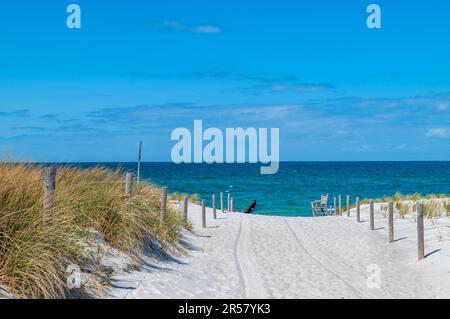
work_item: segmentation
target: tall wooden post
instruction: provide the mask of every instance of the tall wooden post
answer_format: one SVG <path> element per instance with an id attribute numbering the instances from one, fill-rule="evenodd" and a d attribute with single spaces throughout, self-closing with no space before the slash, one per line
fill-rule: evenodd
<path id="1" fill-rule="evenodd" d="M 216 219 L 217 219 L 216 206 L 216 201 L 215 194 L 213 194 L 212 197 L 213 214 L 213 218 Z"/>
<path id="2" fill-rule="evenodd" d="M 125 194 L 127 197 L 131 197 L 132 195 L 133 184 L 133 180 L 134 178 L 132 173 L 126 173 L 125 180 Z"/>
<path id="3" fill-rule="evenodd" d="M 183 218 L 185 222 L 185 224 L 188 220 L 188 211 L 189 201 L 189 197 L 187 196 L 184 197 L 183 208 Z"/>
<path id="4" fill-rule="evenodd" d="M 338 214 L 341 215 L 342 213 L 342 197 L 340 194 L 338 197 Z"/>
<path id="5" fill-rule="evenodd" d="M 220 209 L 223 214 L 224 212 L 224 203 L 223 192 L 220 192 Z"/>
<path id="6" fill-rule="evenodd" d="M 423 204 L 418 204 L 417 207 L 417 227 L 418 247 L 418 259 L 419 261 L 423 259 L 424 259 L 424 220 L 423 213 L 424 209 Z"/>
<path id="7" fill-rule="evenodd" d="M 370 202 L 370 230 L 374 230 L 374 203 L 372 199 Z"/>
<path id="8" fill-rule="evenodd" d="M 44 214 L 43 219 L 44 225 L 48 225 L 51 222 L 56 204 L 56 167 L 45 167 L 43 175 L 44 189 L 44 201 L 43 199 Z"/>
<path id="9" fill-rule="evenodd" d="M 360 222 L 360 199 L 358 196 L 356 199 L 356 208 L 357 222 Z"/>
<path id="10" fill-rule="evenodd" d="M 337 206 L 336 201 L 336 197 L 334 197 L 334 212 L 333 212 L 336 217 L 337 215 L 337 210 L 336 212 Z"/>
<path id="11" fill-rule="evenodd" d="M 167 195 L 168 191 L 167 187 L 162 188 L 161 196 L 160 205 L 161 203 L 160 212 L 160 219 L 161 223 L 165 222 L 167 211 Z"/>
<path id="12" fill-rule="evenodd" d="M 202 228 L 206 228 L 206 215 L 205 200 L 203 200 L 201 201 L 202 209 Z"/>
<path id="13" fill-rule="evenodd" d="M 347 216 L 348 217 L 350 217 L 350 197 L 348 194 L 346 197 Z"/>
<path id="14" fill-rule="evenodd" d="M 229 192 L 227 195 L 227 211 L 230 212 L 231 204 L 231 195 Z"/>
<path id="15" fill-rule="evenodd" d="M 389 201 L 388 216 L 388 233 L 389 243 L 393 243 L 394 241 L 394 206 L 392 200 L 390 203 Z"/>
<path id="16" fill-rule="evenodd" d="M 231 212 L 234 212 L 233 201 L 233 197 L 231 197 L 230 202 Z"/>

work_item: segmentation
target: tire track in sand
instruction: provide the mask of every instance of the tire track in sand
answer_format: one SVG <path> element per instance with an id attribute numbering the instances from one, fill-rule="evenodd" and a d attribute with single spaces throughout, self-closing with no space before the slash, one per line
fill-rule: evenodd
<path id="1" fill-rule="evenodd" d="M 335 277 L 342 282 L 354 293 L 356 297 L 360 299 L 363 298 L 363 297 L 360 292 L 349 283 L 349 282 L 342 278 L 335 272 L 327 266 L 325 265 L 312 254 L 304 247 L 295 231 L 293 229 L 289 221 L 289 219 L 285 218 L 284 218 L 289 230 L 292 234 L 296 241 L 299 247 L 316 263 L 322 268 L 333 276 Z"/>
<path id="2" fill-rule="evenodd" d="M 367 276 L 367 272 L 361 271 L 361 268 L 355 267 L 355 265 L 350 262 L 350 259 L 340 254 L 331 248 L 334 247 L 329 247 L 321 244 L 320 238 L 317 234 L 317 232 L 311 231 L 311 228 L 305 227 L 301 227 L 301 230 L 308 240 L 309 244 L 314 251 L 321 251 L 323 255 L 327 256 L 330 261 L 329 265 L 333 264 L 334 265 L 339 264 L 342 266 L 346 266 L 341 268 L 351 272 L 350 276 L 354 277 L 358 277 L 360 281 L 366 282 Z M 371 298 L 394 298 L 390 292 L 381 287 L 379 289 L 370 291 L 372 294 L 370 294 Z M 369 297 L 359 289 L 359 290 L 365 299 L 369 298 Z M 344 281 L 343 276 L 341 277 Z"/>
<path id="3" fill-rule="evenodd" d="M 241 216 L 240 228 L 236 245 L 235 255 L 241 277 L 243 279 L 245 298 L 252 299 L 263 299 L 268 297 L 268 295 L 263 282 L 258 272 L 255 254 L 253 246 L 251 243 L 251 234 L 250 219 L 245 216 Z"/>

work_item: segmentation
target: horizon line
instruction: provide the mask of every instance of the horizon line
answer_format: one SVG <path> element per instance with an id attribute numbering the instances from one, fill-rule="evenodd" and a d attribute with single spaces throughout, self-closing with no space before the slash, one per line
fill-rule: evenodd
<path id="1" fill-rule="evenodd" d="M 444 160 L 333 160 L 293 160 L 279 161 L 279 163 L 368 163 L 373 162 L 371 163 L 406 162 L 450 162 L 450 159 L 446 159 Z M 136 163 L 139 161 L 5 161 L 2 163 L 19 163 L 42 164 L 48 163 L 53 164 L 69 164 L 74 163 L 81 164 L 98 163 L 113 164 L 122 163 L 127 164 Z M 204 164 L 211 165 L 240 165 L 244 164 L 259 165 L 264 164 L 262 165 L 270 164 L 261 162 L 253 163 L 246 162 L 244 163 L 208 163 L 204 162 L 200 163 L 175 163 L 171 161 L 141 161 L 141 164 L 151 163 L 158 164 L 165 164 L 188 165 L 200 165 Z"/>

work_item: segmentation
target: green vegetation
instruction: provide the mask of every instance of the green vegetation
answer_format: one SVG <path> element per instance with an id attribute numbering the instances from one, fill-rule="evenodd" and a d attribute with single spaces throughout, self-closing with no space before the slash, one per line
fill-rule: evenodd
<path id="1" fill-rule="evenodd" d="M 436 200 L 426 200 L 428 201 L 423 201 L 424 215 L 425 218 L 432 219 L 436 218 L 440 216 L 440 210 L 441 202 Z"/>
<path id="2" fill-rule="evenodd" d="M 398 211 L 400 218 L 404 219 L 408 212 L 409 212 L 410 206 L 408 203 L 400 201 L 396 201 L 398 202 L 395 202 L 395 209 Z"/>
<path id="3" fill-rule="evenodd" d="M 391 196 L 385 196 L 381 198 L 373 199 L 375 202 L 382 203 L 386 203 L 391 201 L 395 202 L 404 201 L 417 201 L 421 199 L 445 198 L 449 198 L 450 194 L 446 195 L 447 194 L 428 194 L 424 196 L 418 193 L 416 193 L 408 195 L 402 195 L 402 194 L 398 192 Z M 363 199 L 365 200 L 363 201 L 368 203 L 370 199 Z"/>
<path id="4" fill-rule="evenodd" d="M 450 216 L 450 200 L 447 200 L 444 204 L 444 208 L 447 216 Z"/>
<path id="5" fill-rule="evenodd" d="M 87 256 L 82 256 L 83 245 L 92 231 L 100 234 L 109 245 L 132 254 L 141 254 L 149 240 L 156 241 L 164 248 L 174 247 L 178 243 L 180 230 L 185 226 L 179 214 L 169 207 L 166 222 L 160 223 L 160 189 L 151 185 L 142 184 L 134 190 L 133 196 L 127 200 L 124 195 L 124 180 L 120 173 L 98 168 L 84 170 L 60 167 L 57 171 L 56 206 L 50 223 L 43 225 L 43 193 L 42 168 L 33 165 L 0 163 L 0 283 L 6 290 L 19 297 L 46 298 L 66 298 L 68 293 L 65 270 L 68 264 L 77 264 L 81 266 L 86 263 L 94 264 L 96 260 L 86 260 Z"/>
<path id="6" fill-rule="evenodd" d="M 169 194 L 168 199 L 172 201 L 178 201 L 176 202 L 181 203 L 184 201 L 184 197 L 187 196 L 189 196 L 189 202 L 191 203 L 198 204 L 199 197 L 198 194 L 189 195 L 187 194 L 175 192 L 176 193 L 173 193 Z"/>
<path id="7" fill-rule="evenodd" d="M 423 196 L 417 193 L 409 195 L 403 195 L 398 192 L 392 196 L 386 196 L 372 200 L 376 203 L 381 203 L 381 212 L 384 217 L 387 217 L 388 205 L 385 204 L 389 202 L 394 202 L 394 207 L 400 218 L 405 218 L 410 212 L 417 213 L 417 203 L 421 203 L 424 204 L 424 217 L 432 220 L 445 214 L 445 216 L 450 216 L 450 200 L 445 198 L 450 198 L 450 194 L 430 194 Z M 360 204 L 368 205 L 371 199 L 363 199 Z M 355 208 L 354 204 L 350 207 Z"/>

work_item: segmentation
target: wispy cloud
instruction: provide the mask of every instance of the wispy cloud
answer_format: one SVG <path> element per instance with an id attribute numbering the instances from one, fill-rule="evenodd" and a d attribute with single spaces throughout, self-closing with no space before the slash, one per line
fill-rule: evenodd
<path id="1" fill-rule="evenodd" d="M 432 128 L 427 131 L 426 136 L 429 137 L 442 138 L 446 138 L 450 137 L 450 133 L 448 129 L 444 128 Z"/>
<path id="2" fill-rule="evenodd" d="M 205 71 L 193 73 L 183 74 L 182 76 L 191 78 L 204 79 L 210 80 L 211 79 L 227 80 L 234 81 L 248 81 L 270 83 L 278 83 L 276 82 L 285 83 L 294 83 L 300 81 L 298 77 L 293 75 L 277 76 L 272 76 L 252 74 L 248 73 L 236 72 L 228 72 L 218 69 L 214 69 Z"/>
<path id="3" fill-rule="evenodd" d="M 202 72 L 196 72 L 177 74 L 158 74 L 147 72 L 132 72 L 131 76 L 136 78 L 189 80 L 222 81 L 237 82 L 241 82 L 249 86 L 238 88 L 245 94 L 251 94 L 256 95 L 272 93 L 318 93 L 328 91 L 335 88 L 332 84 L 324 83 L 315 83 L 304 81 L 293 75 L 279 76 L 270 76 L 231 72 L 225 72 L 221 70 L 215 69 Z"/>
<path id="4" fill-rule="evenodd" d="M 107 107 L 79 114 L 80 119 L 70 122 L 58 113 L 45 113 L 18 120 L 13 124 L 10 118 L 2 119 L 9 124 L 4 128 L 3 137 L 13 138 L 26 135 L 28 138 L 37 140 L 46 136 L 69 136 L 71 140 L 84 141 L 87 134 L 95 135 L 98 140 L 105 139 L 113 140 L 120 139 L 148 137 L 166 146 L 171 130 L 177 127 L 191 127 L 194 119 L 202 119 L 205 127 L 279 127 L 283 135 L 283 145 L 290 150 L 300 146 L 310 152 L 332 152 L 349 155 L 377 154 L 384 151 L 414 153 L 417 147 L 440 143 L 445 145 L 450 137 L 450 127 L 444 122 L 450 110 L 438 105 L 450 103 L 449 94 L 445 92 L 414 96 L 379 98 L 355 97 L 301 98 L 302 101 L 282 103 L 273 102 L 263 103 L 199 103 L 183 102 L 160 104 L 144 104 Z M 27 115 L 28 112 L 2 112 L 9 115 Z M 293 86 L 301 82 L 285 80 Z M 259 85 L 271 85 L 261 79 Z M 435 143 L 430 143 L 432 137 Z"/>
<path id="5" fill-rule="evenodd" d="M 137 123 L 158 121 L 187 120 L 200 116 L 215 118 L 219 112 L 222 118 L 245 119 L 255 121 L 261 121 L 271 119 L 283 119 L 287 123 L 296 122 L 305 117 L 309 122 L 313 118 L 319 121 L 323 127 L 324 120 L 329 119 L 341 123 L 348 121 L 366 127 L 406 126 L 438 127 L 442 124 L 443 113 L 448 111 L 437 111 L 437 105 L 444 102 L 448 94 L 430 94 L 421 96 L 390 98 L 373 98 L 349 97 L 305 100 L 300 103 L 254 104 L 210 104 L 200 105 L 192 103 L 145 104 L 141 105 L 110 108 L 104 108 L 88 114 L 88 118 L 98 121 L 111 122 L 133 122 Z M 325 87 L 304 84 L 304 90 L 317 90 L 329 88 Z M 298 91 L 303 89 L 297 86 Z"/>
<path id="6" fill-rule="evenodd" d="M 448 109 L 449 107 L 449 103 L 443 102 L 441 102 L 437 104 L 436 107 L 438 111 L 444 111 Z"/>
<path id="7" fill-rule="evenodd" d="M 244 88 L 244 92 L 247 93 L 253 94 L 276 93 L 290 92 L 297 93 L 315 93 L 327 91 L 333 88 L 333 86 L 328 84 L 303 83 L 293 83 L 285 82 L 283 83 L 275 83 L 259 85 L 255 85 L 250 87 Z"/>
<path id="8" fill-rule="evenodd" d="M 80 134 L 93 133 L 104 132 L 105 130 L 101 128 L 94 127 L 87 124 L 86 125 L 80 124 L 71 125 L 51 126 L 52 127 L 44 126 L 24 126 L 10 127 L 9 129 L 13 131 L 20 132 L 20 134 L 44 134 L 51 133 L 55 134 L 56 133 L 59 135 L 63 135 L 75 133 Z"/>
<path id="9" fill-rule="evenodd" d="M 255 121 L 262 121 L 260 120 L 269 121 L 283 119 L 287 118 L 291 114 L 297 111 L 300 106 L 298 105 L 268 105 L 270 106 L 250 107 L 245 107 L 233 108 L 230 110 L 224 111 L 233 118 L 243 118 L 250 123 L 250 122 Z"/>
<path id="10" fill-rule="evenodd" d="M 386 72 L 376 73 L 371 74 L 361 77 L 362 80 L 366 80 L 381 79 L 398 76 L 406 74 L 404 72 L 390 71 Z"/>
<path id="11" fill-rule="evenodd" d="M 173 74 L 159 74 L 148 72 L 131 72 L 132 77 L 143 77 L 161 79 L 175 79 L 190 80 L 194 79 L 201 80 L 214 80 L 237 81 L 247 82 L 268 83 L 293 83 L 300 82 L 300 79 L 296 76 L 291 75 L 283 76 L 269 76 L 252 74 L 248 73 L 232 72 L 226 72 L 222 70 L 218 69 L 213 69 L 209 70 L 196 72 Z"/>
<path id="12" fill-rule="evenodd" d="M 169 29 L 177 31 L 185 31 L 194 33 L 209 34 L 217 34 L 221 32 L 222 31 L 220 27 L 212 25 L 207 24 L 193 25 L 188 25 L 175 20 L 169 20 L 154 24 L 157 27 Z"/>
<path id="13" fill-rule="evenodd" d="M 30 111 L 27 109 L 21 109 L 19 110 L 10 111 L 4 112 L 0 112 L 0 117 L 29 117 L 30 115 Z"/>

